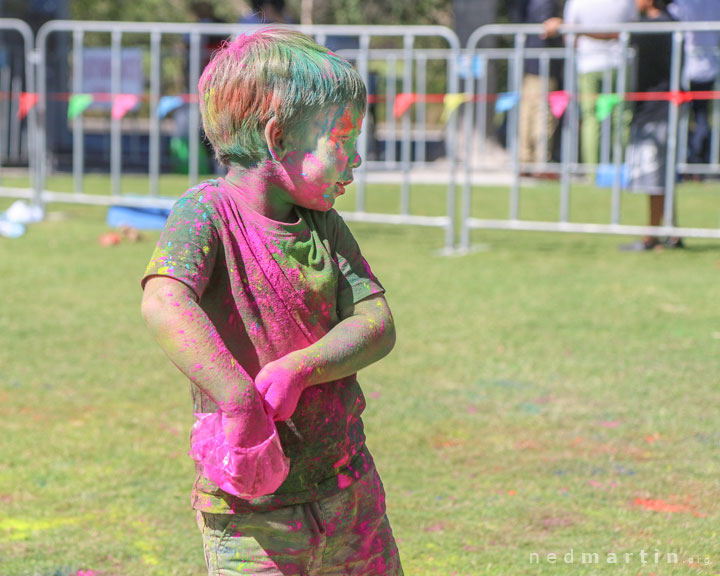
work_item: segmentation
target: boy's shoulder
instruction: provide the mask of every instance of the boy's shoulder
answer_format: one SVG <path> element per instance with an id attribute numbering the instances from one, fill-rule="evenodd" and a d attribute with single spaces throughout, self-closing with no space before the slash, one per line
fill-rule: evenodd
<path id="1" fill-rule="evenodd" d="M 190 188 L 179 197 L 176 204 L 181 205 L 192 203 L 211 206 L 216 204 L 222 198 L 222 191 L 219 186 L 219 181 L 215 179 L 209 179 L 198 184 Z"/>

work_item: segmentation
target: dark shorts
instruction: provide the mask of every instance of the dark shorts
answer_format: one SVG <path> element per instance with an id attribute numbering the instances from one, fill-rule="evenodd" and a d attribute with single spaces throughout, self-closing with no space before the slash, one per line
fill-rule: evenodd
<path id="1" fill-rule="evenodd" d="M 644 102 L 642 107 L 638 106 L 632 121 L 630 141 L 627 152 L 627 161 L 630 171 L 630 180 L 629 187 L 631 191 L 654 195 L 661 195 L 665 193 L 667 160 L 666 162 L 668 131 L 668 103 L 664 101 L 657 102 Z"/>
<path id="2" fill-rule="evenodd" d="M 337 494 L 315 502 L 290 506 L 267 512 L 235 514 L 215 514 L 198 511 L 198 524 L 201 530 L 209 576 L 263 575 L 272 576 L 402 576 L 403 573 L 396 544 L 386 515 L 385 492 L 374 465 L 363 477 Z"/>

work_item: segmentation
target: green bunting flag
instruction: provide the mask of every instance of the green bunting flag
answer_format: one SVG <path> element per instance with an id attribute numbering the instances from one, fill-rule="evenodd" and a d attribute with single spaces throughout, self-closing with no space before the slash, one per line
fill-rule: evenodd
<path id="1" fill-rule="evenodd" d="M 611 115 L 614 108 L 623 99 L 617 94 L 599 94 L 596 103 L 596 116 L 598 121 L 602 122 Z"/>
<path id="2" fill-rule="evenodd" d="M 68 119 L 72 119 L 83 113 L 88 106 L 93 103 L 93 96 L 89 94 L 73 94 L 70 99 L 69 102 L 67 115 Z"/>

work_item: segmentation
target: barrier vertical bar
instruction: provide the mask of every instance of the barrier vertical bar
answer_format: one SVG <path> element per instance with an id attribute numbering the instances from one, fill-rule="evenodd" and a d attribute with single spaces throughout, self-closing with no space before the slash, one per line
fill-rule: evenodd
<path id="1" fill-rule="evenodd" d="M 601 134 L 599 163 L 605 165 L 610 164 L 612 143 L 612 123 L 613 114 L 601 122 Z M 609 94 L 613 92 L 612 69 L 605 69 L 603 73 L 601 90 L 603 94 Z"/>
<path id="2" fill-rule="evenodd" d="M 464 155 L 465 168 L 461 204 L 461 219 L 460 246 L 461 250 L 466 251 L 470 249 L 470 232 L 469 221 L 471 217 L 472 203 L 472 180 L 474 115 L 476 108 L 474 104 L 476 83 L 474 75 L 471 71 L 465 77 L 465 91 L 469 99 L 468 105 L 464 107 L 464 142 L 465 146 Z M 475 53 L 474 49 L 467 52 L 472 64 Z M 486 102 L 481 102 L 484 111 Z M 482 140 L 483 134 L 479 134 Z"/>
<path id="3" fill-rule="evenodd" d="M 519 122 L 519 113 L 522 97 L 522 84 L 524 65 L 524 50 L 527 36 L 523 33 L 517 33 L 515 36 L 515 46 L 514 57 L 512 63 L 512 88 L 516 95 L 517 101 L 510 111 L 508 135 L 510 139 L 512 159 L 512 185 L 510 199 L 510 220 L 517 220 L 519 216 L 520 173 L 519 158 L 519 144 L 518 140 Z"/>
<path id="4" fill-rule="evenodd" d="M 622 32 L 619 36 L 622 57 L 618 71 L 617 86 L 617 92 L 620 98 L 616 108 L 615 123 L 613 135 L 613 143 L 612 156 L 614 168 L 613 182 L 611 200 L 611 224 L 620 224 L 623 155 L 623 144 L 622 140 L 624 125 L 625 100 L 627 73 L 627 57 L 629 40 L 629 36 L 627 32 Z"/>
<path id="5" fill-rule="evenodd" d="M 45 151 L 47 146 L 46 135 L 47 97 L 47 76 L 45 55 L 46 43 L 46 36 L 42 36 L 42 40 L 38 42 L 39 46 L 35 55 L 35 62 L 38 85 L 37 89 L 39 94 L 37 106 L 35 107 L 37 128 L 35 132 L 36 136 L 35 158 L 36 170 L 36 177 L 33 186 L 33 199 L 35 205 L 42 205 L 42 196 L 45 186 L 47 170 L 45 156 Z"/>
<path id="6" fill-rule="evenodd" d="M 669 111 L 667 149 L 666 184 L 664 207 L 664 226 L 675 226 L 674 215 L 674 210 L 677 151 L 677 136 L 680 103 L 676 100 L 670 102 Z M 683 33 L 675 31 L 673 35 L 670 87 L 672 94 L 679 94 L 680 84 L 682 49 Z"/>
<path id="7" fill-rule="evenodd" d="M 688 148 L 689 126 L 689 120 L 691 105 L 691 103 L 684 103 L 681 107 L 679 113 L 678 144 L 678 173 L 685 173 L 688 169 Z"/>
<path id="8" fill-rule="evenodd" d="M 157 110 L 161 86 L 162 71 L 161 68 L 161 44 L 162 36 L 160 32 L 155 31 L 151 33 L 150 74 L 150 110 L 149 159 L 150 193 L 152 197 L 157 197 L 159 193 L 160 149 L 160 121 Z"/>
<path id="9" fill-rule="evenodd" d="M 541 83 L 542 105 L 540 106 L 541 122 L 540 144 L 542 163 L 544 168 L 548 162 L 548 143 L 549 139 L 548 130 L 548 96 L 550 89 L 550 72 L 549 59 L 547 53 L 543 52 L 539 60 L 539 70 Z"/>
<path id="10" fill-rule="evenodd" d="M 386 129 L 387 133 L 385 137 L 385 163 L 388 168 L 393 168 L 396 161 L 396 120 L 393 108 L 397 93 L 397 59 L 394 55 L 390 55 L 387 60 L 386 93 L 385 107 L 386 111 Z"/>
<path id="11" fill-rule="evenodd" d="M 111 167 L 112 195 L 120 195 L 120 187 L 122 152 L 121 120 L 118 118 L 111 118 Z M 111 34 L 111 92 L 113 103 L 121 91 L 121 60 L 122 56 L 121 50 L 122 32 L 119 30 L 113 30 Z"/>
<path id="12" fill-rule="evenodd" d="M 40 178 L 37 172 L 39 168 L 38 157 L 40 153 L 38 139 L 39 128 L 37 107 L 33 107 L 28 114 L 28 158 L 30 178 L 30 183 L 33 190 L 33 205 L 38 206 L 42 206 L 41 188 L 37 187 Z M 33 40 L 29 28 L 27 31 L 28 35 L 25 39 L 26 47 L 26 59 L 25 63 L 26 69 L 26 84 L 27 88 L 30 93 L 36 93 L 36 74 L 37 70 L 38 58 L 33 45 Z M 40 95 L 38 102 L 43 99 Z"/>
<path id="13" fill-rule="evenodd" d="M 84 127 L 83 114 L 77 114 L 73 119 L 73 169 L 74 191 L 79 194 L 83 192 L 84 154 Z M 73 94 L 78 94 L 83 92 L 83 74 L 84 32 L 76 29 L 73 33 Z"/>
<path id="14" fill-rule="evenodd" d="M 448 217 L 445 238 L 445 249 L 447 253 L 455 247 L 455 235 L 457 214 L 456 203 L 457 181 L 456 176 L 458 125 L 458 115 L 457 110 L 448 121 L 446 129 L 447 154 L 449 165 L 449 180 L 447 190 L 446 208 Z M 453 51 L 449 59 L 447 72 L 448 76 L 447 80 L 448 92 L 453 94 L 459 91 L 458 71 L 457 71 L 460 49 L 459 44 L 451 47 Z"/>
<path id="15" fill-rule="evenodd" d="M 197 183 L 198 179 L 198 161 L 200 130 L 199 113 L 198 103 L 192 98 L 189 104 L 188 148 L 189 152 L 188 169 L 189 185 L 191 186 Z M 189 78 L 188 92 L 192 95 L 197 94 L 197 89 L 200 73 L 200 36 L 196 31 L 190 34 L 190 55 Z"/>
<path id="16" fill-rule="evenodd" d="M 473 66 L 475 57 L 478 57 L 482 63 L 480 67 L 483 73 L 478 80 L 479 85 L 477 90 L 478 100 L 476 107 L 477 119 L 477 128 L 476 132 L 478 136 L 477 142 L 478 146 L 477 151 L 477 155 L 481 160 L 481 165 L 483 165 L 482 160 L 484 156 L 485 137 L 487 130 L 488 85 L 488 75 L 489 59 L 482 55 L 473 55 L 471 61 L 471 66 Z M 471 68 L 470 78 L 472 79 L 474 86 L 474 75 Z M 475 159 L 473 154 L 470 161 Z"/>
<path id="17" fill-rule="evenodd" d="M 8 120 L 10 116 L 10 98 L 2 98 L 0 101 L 0 177 L 2 174 L 2 164 L 3 158 L 9 158 L 10 154 L 9 141 L 8 142 L 9 131 Z M 0 71 L 0 92 L 6 93 L 10 93 L 10 76 L 11 72 L 9 67 L 3 67 Z"/>
<path id="18" fill-rule="evenodd" d="M 10 137 L 8 149 L 8 156 L 19 156 L 21 147 L 21 120 L 19 114 L 19 110 L 20 96 L 23 92 L 22 85 L 22 80 L 20 76 L 14 75 L 11 81 L 10 96 L 14 108 L 11 116 L 10 129 Z M 17 109 L 14 104 L 17 101 Z"/>
<path id="19" fill-rule="evenodd" d="M 364 161 L 359 168 L 359 177 L 356 186 L 356 211 L 365 213 L 367 180 L 367 164 L 368 142 L 369 130 L 366 128 L 361 132 L 358 143 L 359 145 L 359 154 Z M 366 86 L 369 86 L 369 57 L 370 37 L 366 34 L 361 34 L 359 41 L 359 47 L 360 51 L 357 62 L 358 70 Z M 377 129 L 373 125 L 372 130 Z M 366 126 L 368 122 L 366 118 Z"/>
<path id="20" fill-rule="evenodd" d="M 421 96 L 416 106 L 416 122 L 418 137 L 415 143 L 415 163 L 424 163 L 426 156 L 426 124 L 427 106 L 425 97 L 427 92 L 426 85 L 427 87 L 427 57 L 423 54 L 418 54 L 416 61 L 416 92 Z"/>
<path id="21" fill-rule="evenodd" d="M 402 167 L 403 178 L 402 178 L 401 201 L 400 211 L 402 215 L 409 215 L 410 193 L 410 175 L 412 132 L 410 109 L 403 116 Z M 413 91 L 412 81 L 413 63 L 413 47 L 414 37 L 406 33 L 403 38 L 403 55 L 404 61 L 403 84 L 403 92 L 410 95 Z"/>
<path id="22" fill-rule="evenodd" d="M 569 106 L 564 118 L 562 136 L 561 193 L 560 200 L 560 219 L 563 223 L 569 220 L 569 206 L 571 173 L 570 168 L 573 157 L 574 134 L 573 130 L 577 125 L 578 100 L 576 86 L 575 61 L 575 47 L 576 34 L 572 33 L 567 35 L 565 42 L 565 71 L 564 75 L 565 89 L 571 96 Z"/>
<path id="23" fill-rule="evenodd" d="M 712 126 L 710 140 L 710 162 L 717 167 L 720 162 L 720 100 L 716 95 L 712 101 Z M 716 77 L 713 88 L 714 92 L 720 92 L 720 77 Z"/>
<path id="24" fill-rule="evenodd" d="M 21 128 L 21 120 L 19 114 L 20 97 L 23 92 L 22 83 L 22 79 L 17 75 L 13 75 L 11 80 L 10 89 L 11 111 L 9 131 L 9 137 L 8 156 L 18 156 L 20 152 Z"/>

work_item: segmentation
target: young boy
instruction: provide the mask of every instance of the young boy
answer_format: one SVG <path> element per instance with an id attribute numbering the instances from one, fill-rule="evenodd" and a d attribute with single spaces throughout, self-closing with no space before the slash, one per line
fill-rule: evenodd
<path id="1" fill-rule="evenodd" d="M 345 222 L 332 208 L 336 197 L 343 194 L 361 160 L 355 148 L 366 105 L 366 88 L 356 71 L 346 62 L 305 35 L 288 29 L 268 28 L 236 38 L 217 52 L 199 80 L 200 102 L 204 128 L 220 162 L 230 169 L 226 178 L 205 182 L 185 193 L 175 205 L 143 279 L 143 317 L 168 357 L 191 381 L 196 419 L 191 452 L 198 469 L 192 499 L 203 538 L 208 574 L 327 575 L 402 575 L 397 548 L 386 516 L 383 488 L 366 445 L 361 417 L 365 402 L 355 372 L 387 355 L 395 343 L 394 323 L 381 285 L 370 270 Z"/>

